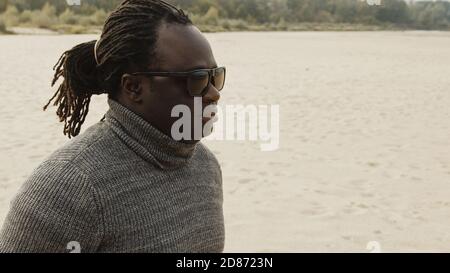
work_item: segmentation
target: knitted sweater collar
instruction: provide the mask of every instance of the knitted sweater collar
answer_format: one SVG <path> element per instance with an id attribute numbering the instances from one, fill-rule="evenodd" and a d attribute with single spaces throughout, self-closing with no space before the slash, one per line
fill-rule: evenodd
<path id="1" fill-rule="evenodd" d="M 105 121 L 123 142 L 133 151 L 145 160 L 158 166 L 163 169 L 175 168 L 180 166 L 186 164 L 193 155 L 197 144 L 187 144 L 176 141 L 164 134 L 138 115 L 119 103 L 111 99 L 108 99 L 109 109 L 105 116 Z"/>

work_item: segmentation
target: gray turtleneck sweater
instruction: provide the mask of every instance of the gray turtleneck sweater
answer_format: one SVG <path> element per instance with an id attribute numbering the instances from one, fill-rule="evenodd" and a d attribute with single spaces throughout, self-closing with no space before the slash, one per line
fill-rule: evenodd
<path id="1" fill-rule="evenodd" d="M 224 247 L 224 232 L 222 179 L 219 165 L 213 154 L 201 143 L 191 145 L 177 142 L 160 132 L 143 119 L 114 100 L 107 100 L 110 106 L 104 120 L 88 128 L 84 133 L 53 153 L 28 178 L 11 204 L 11 208 L 0 233 L 0 252 L 69 252 L 69 249 L 84 252 L 222 252 Z"/>

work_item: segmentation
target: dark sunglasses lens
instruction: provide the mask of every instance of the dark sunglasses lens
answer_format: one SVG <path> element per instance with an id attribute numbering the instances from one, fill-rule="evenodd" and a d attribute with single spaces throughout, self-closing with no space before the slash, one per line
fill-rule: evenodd
<path id="1" fill-rule="evenodd" d="M 218 91 L 221 91 L 223 89 L 225 82 L 225 69 L 221 68 L 217 69 L 215 75 L 213 78 L 213 83 L 215 87 Z"/>
<path id="2" fill-rule="evenodd" d="M 204 71 L 200 71 L 202 72 L 197 72 L 189 76 L 188 81 L 188 89 L 192 96 L 200 96 L 208 85 L 209 80 L 209 76 L 208 72 Z"/>

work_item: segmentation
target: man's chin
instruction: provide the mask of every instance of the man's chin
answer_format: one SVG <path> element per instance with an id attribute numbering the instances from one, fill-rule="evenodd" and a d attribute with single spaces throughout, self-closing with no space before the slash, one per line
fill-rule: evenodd
<path id="1" fill-rule="evenodd" d="M 196 136 L 193 136 L 189 139 L 184 139 L 180 140 L 181 143 L 190 144 L 195 144 L 199 142 L 203 139 L 209 136 L 213 133 L 213 131 L 212 129 L 209 133 L 205 132 L 204 131 L 200 139 L 196 138 Z"/>

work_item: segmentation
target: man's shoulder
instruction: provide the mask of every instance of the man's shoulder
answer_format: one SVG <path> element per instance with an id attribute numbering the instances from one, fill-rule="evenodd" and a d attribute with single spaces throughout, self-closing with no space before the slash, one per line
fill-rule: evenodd
<path id="1" fill-rule="evenodd" d="M 80 169 L 69 161 L 55 160 L 49 159 L 41 163 L 22 184 L 14 199 L 12 200 L 11 207 L 15 204 L 29 204 L 26 206 L 33 206 L 38 207 L 42 210 L 48 209 L 55 212 L 61 204 L 82 203 L 91 204 L 93 201 L 94 190 L 93 181 Z"/>
<path id="2" fill-rule="evenodd" d="M 69 141 L 44 159 L 32 172 L 27 178 L 22 185 L 17 198 L 21 196 L 33 199 L 52 198 L 59 198 L 59 195 L 69 197 L 73 195 L 80 198 L 86 194 L 91 195 L 96 181 L 98 177 L 94 171 L 92 171 L 95 167 L 95 157 L 101 154 L 99 147 L 106 145 L 103 143 L 108 136 L 100 122 L 88 128 L 84 133 Z"/>
<path id="3" fill-rule="evenodd" d="M 69 141 L 64 145 L 59 148 L 46 158 L 43 164 L 56 164 L 57 161 L 68 165 L 73 166 L 83 172 L 88 173 L 94 168 L 103 162 L 108 162 L 115 153 L 119 153 L 121 149 L 118 149 L 121 144 L 114 135 L 114 134 L 104 122 L 100 122 L 90 127 L 82 134 Z"/>
<path id="4" fill-rule="evenodd" d="M 67 198 L 72 199 L 81 199 L 90 204 L 96 191 L 96 184 L 101 178 L 96 171 L 103 158 L 111 158 L 107 154 L 109 150 L 104 147 L 113 147 L 116 143 L 111 143 L 114 139 L 108 131 L 104 124 L 100 122 L 90 127 L 83 133 L 59 148 L 46 158 L 35 168 L 22 185 L 15 200 L 25 199 L 30 201 L 47 200 L 41 202 L 54 206 L 53 202 Z"/>

